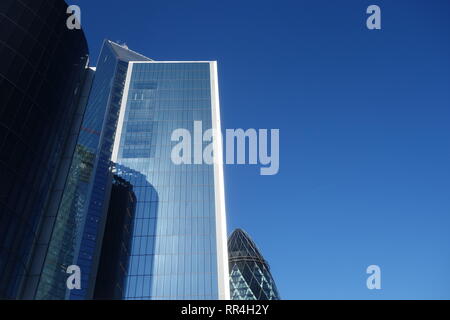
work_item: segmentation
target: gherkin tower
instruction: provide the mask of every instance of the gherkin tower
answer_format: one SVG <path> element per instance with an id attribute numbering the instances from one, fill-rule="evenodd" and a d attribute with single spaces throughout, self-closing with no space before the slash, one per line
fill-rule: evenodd
<path id="1" fill-rule="evenodd" d="M 232 300 L 279 300 L 280 298 L 276 285 L 270 271 L 270 267 L 261 254 L 256 245 L 245 231 L 237 228 L 232 234 L 228 240 L 229 258 L 230 282 L 230 291 Z"/>

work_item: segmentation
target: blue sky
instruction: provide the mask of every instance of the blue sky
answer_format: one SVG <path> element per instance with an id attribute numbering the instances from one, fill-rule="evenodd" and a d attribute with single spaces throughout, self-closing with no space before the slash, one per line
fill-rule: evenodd
<path id="1" fill-rule="evenodd" d="M 229 232 L 240 226 L 251 235 L 271 265 L 273 273 L 283 299 L 450 299 L 450 41 L 450 1 L 370 0 L 222 1 L 210 0 L 172 1 L 130 0 L 126 1 L 88 0 L 68 0 L 69 4 L 79 5 L 94 65 L 104 38 L 126 42 L 129 47 L 156 60 L 217 60 L 219 65 L 222 123 L 223 128 L 280 128 L 280 173 L 275 176 L 260 176 L 258 166 L 228 166 L 225 171 Z M 366 267 L 373 264 L 380 265 L 382 272 L 382 291 L 371 291 L 366 288 Z M 382 30 L 370 31 L 366 28 L 366 8 L 372 4 L 380 5 L 382 12 Z"/>

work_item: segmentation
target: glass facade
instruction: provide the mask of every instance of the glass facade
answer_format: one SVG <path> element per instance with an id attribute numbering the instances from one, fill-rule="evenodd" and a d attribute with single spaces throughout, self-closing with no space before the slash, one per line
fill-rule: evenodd
<path id="1" fill-rule="evenodd" d="M 226 243 L 222 240 L 225 227 L 220 191 L 223 186 L 217 171 L 222 169 L 215 165 L 201 164 L 174 164 L 171 159 L 171 152 L 175 143 L 171 141 L 171 135 L 174 130 L 181 128 L 194 132 L 194 121 L 201 121 L 204 131 L 214 127 L 215 93 L 216 76 L 211 62 L 153 62 L 143 63 L 133 62 L 128 73 L 125 96 L 113 160 L 125 169 L 116 173 L 132 184 L 137 201 L 125 295 L 124 299 L 223 299 L 228 297 L 228 286 L 228 277 L 226 255 Z M 140 176 L 127 174 L 129 169 L 139 172 Z"/>
<path id="2" fill-rule="evenodd" d="M 136 199 L 132 185 L 125 180 L 115 175 L 114 174 L 111 193 L 109 201 L 109 206 L 106 225 L 102 245 L 101 256 L 96 281 L 94 299 L 109 300 L 120 300 L 124 295 L 124 290 L 125 286 L 129 260 L 131 243 L 131 238 L 136 205 Z"/>
<path id="3" fill-rule="evenodd" d="M 110 159 L 129 60 L 150 60 L 125 48 L 109 41 L 105 41 L 98 62 L 90 94 L 64 190 L 55 216 L 56 222 L 49 243 L 36 293 L 35 299 L 89 299 L 93 297 L 96 273 L 108 206 L 107 207 L 112 180 Z M 81 290 L 75 290 L 69 291 L 66 286 L 67 275 L 66 270 L 69 265 L 77 265 L 82 269 Z"/>
<path id="4" fill-rule="evenodd" d="M 66 26 L 66 3 L 62 0 L 0 0 L 0 7 L 0 299 L 20 299 L 23 286 L 30 271 L 32 253 L 38 241 L 44 215 L 69 133 L 74 116 L 78 109 L 78 101 L 87 69 L 88 57 L 88 48 L 83 32 L 79 30 L 69 31 Z"/>
<path id="5" fill-rule="evenodd" d="M 255 244 L 247 233 L 240 229 L 236 229 L 228 240 L 231 300 L 279 300 L 280 298 L 276 285 L 271 274 L 269 265 L 264 259 Z"/>

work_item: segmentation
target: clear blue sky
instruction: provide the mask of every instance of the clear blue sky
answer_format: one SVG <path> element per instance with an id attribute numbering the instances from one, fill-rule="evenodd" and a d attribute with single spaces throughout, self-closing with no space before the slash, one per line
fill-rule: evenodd
<path id="1" fill-rule="evenodd" d="M 130 48 L 157 60 L 218 60 L 219 66 L 223 128 L 279 128 L 281 137 L 280 174 L 270 177 L 260 176 L 258 166 L 228 166 L 225 173 L 229 231 L 237 227 L 245 229 L 253 238 L 270 264 L 283 299 L 373 299 L 450 298 L 450 2 L 446 0 L 340 0 L 252 1 L 221 0 L 160 1 L 144 0 L 111 1 L 105 0 L 68 0 L 69 4 L 81 5 L 83 25 L 88 38 L 92 57 L 95 64 L 103 38 L 126 42 Z M 365 26 L 367 6 L 378 4 L 382 10 L 382 31 L 369 31 Z M 382 267 L 382 291 L 368 291 L 365 270 L 371 263 Z"/>

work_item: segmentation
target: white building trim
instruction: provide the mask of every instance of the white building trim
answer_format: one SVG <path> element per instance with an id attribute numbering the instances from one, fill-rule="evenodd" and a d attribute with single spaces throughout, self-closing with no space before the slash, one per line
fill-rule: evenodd
<path id="1" fill-rule="evenodd" d="M 120 147 L 121 139 L 126 111 L 128 101 L 129 89 L 131 81 L 131 77 L 134 64 L 134 62 L 129 62 L 125 84 L 121 103 L 119 116 L 117 124 L 116 132 L 114 142 L 113 150 L 111 159 L 113 163 L 117 163 L 118 155 Z"/>
<path id="2" fill-rule="evenodd" d="M 214 139 L 214 172 L 215 194 L 216 224 L 217 257 L 219 300 L 230 300 L 230 290 L 227 236 L 226 208 L 225 201 L 224 175 L 223 168 L 223 146 L 221 126 L 220 107 L 218 80 L 217 61 L 210 62 L 211 86 L 212 121 L 212 125 L 215 136 Z"/>

